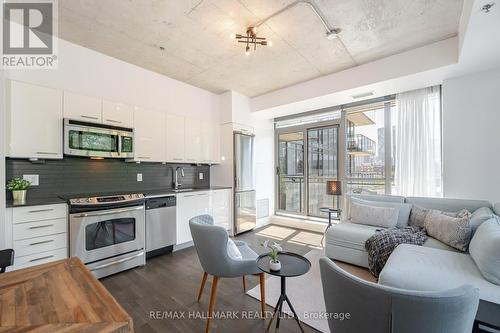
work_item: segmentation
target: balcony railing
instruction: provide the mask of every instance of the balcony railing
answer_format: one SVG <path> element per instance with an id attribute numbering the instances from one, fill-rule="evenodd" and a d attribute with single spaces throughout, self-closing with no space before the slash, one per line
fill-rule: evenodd
<path id="1" fill-rule="evenodd" d="M 349 154 L 355 155 L 366 156 L 375 154 L 376 145 L 375 141 L 372 140 L 364 135 L 360 134 L 356 134 L 351 136 L 348 136 L 347 141 L 347 150 Z"/>

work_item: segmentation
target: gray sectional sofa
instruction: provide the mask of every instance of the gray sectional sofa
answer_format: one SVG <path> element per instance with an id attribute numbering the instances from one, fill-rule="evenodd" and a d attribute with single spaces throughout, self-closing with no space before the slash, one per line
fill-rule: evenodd
<path id="1" fill-rule="evenodd" d="M 464 209 L 473 212 L 481 208 L 481 212 L 486 213 L 485 222 L 478 227 L 472 238 L 469 249 L 478 252 L 484 249 L 491 252 L 485 262 L 472 258 L 469 252 L 461 252 L 429 236 L 423 246 L 404 244 L 399 245 L 390 256 L 379 277 L 379 284 L 405 289 L 427 291 L 434 291 L 452 288 L 465 284 L 470 284 L 480 289 L 480 298 L 500 305 L 500 281 L 496 280 L 500 271 L 500 248 L 497 244 L 500 240 L 500 220 L 495 214 L 489 201 L 433 198 L 408 197 L 376 195 L 354 195 L 346 197 L 343 220 L 329 229 L 326 234 L 325 253 L 327 257 L 359 266 L 368 267 L 368 254 L 365 248 L 365 243 L 380 227 L 354 223 L 349 220 L 351 214 L 350 209 L 352 198 L 384 203 L 395 203 L 406 204 L 404 209 L 416 205 L 431 209 L 436 209 L 447 212 L 454 212 Z M 398 227 L 404 227 L 408 222 L 407 220 L 402 223 L 398 220 Z"/>

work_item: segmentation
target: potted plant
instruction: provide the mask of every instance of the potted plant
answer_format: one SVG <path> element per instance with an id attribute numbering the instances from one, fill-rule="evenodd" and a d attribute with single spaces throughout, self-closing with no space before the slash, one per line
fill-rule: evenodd
<path id="1" fill-rule="evenodd" d="M 7 190 L 8 190 L 12 191 L 13 199 L 15 204 L 25 204 L 26 202 L 26 196 L 27 190 L 30 186 L 32 184 L 28 181 L 24 179 L 20 178 L 14 178 L 7 182 L 7 187 L 6 185 Z"/>
<path id="2" fill-rule="evenodd" d="M 278 258 L 278 255 L 281 250 L 282 252 L 282 248 L 279 243 L 273 242 L 274 243 L 270 244 L 269 240 L 266 240 L 263 245 L 263 247 L 270 250 L 271 251 L 267 254 L 270 258 L 270 269 L 274 271 L 279 271 L 281 268 L 281 264 Z"/>

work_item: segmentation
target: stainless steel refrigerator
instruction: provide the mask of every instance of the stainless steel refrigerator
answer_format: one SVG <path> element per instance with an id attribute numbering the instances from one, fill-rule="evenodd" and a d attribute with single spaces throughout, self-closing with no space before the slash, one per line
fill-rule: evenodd
<path id="1" fill-rule="evenodd" d="M 234 141 L 234 193 L 234 215 L 234 235 L 254 229 L 256 225 L 256 196 L 255 185 L 254 162 L 254 136 L 238 132 L 234 132 Z"/>

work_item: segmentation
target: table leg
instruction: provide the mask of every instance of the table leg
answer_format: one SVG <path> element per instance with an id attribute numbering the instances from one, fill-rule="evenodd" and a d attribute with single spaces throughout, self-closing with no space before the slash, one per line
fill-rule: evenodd
<path id="1" fill-rule="evenodd" d="M 279 307 L 277 320 L 276 329 L 279 329 L 280 320 L 280 316 L 281 316 L 283 312 L 282 309 L 284 300 L 285 302 L 286 296 L 286 277 L 281 276 L 281 294 L 280 299 L 281 297 L 281 303 Z"/>
<path id="2" fill-rule="evenodd" d="M 280 296 L 277 303 L 276 304 L 273 314 L 267 328 L 268 332 L 274 319 L 279 308 L 280 304 L 282 304 L 282 297 L 280 294 Z"/>
<path id="3" fill-rule="evenodd" d="M 291 310 L 293 314 L 294 318 L 296 321 L 302 333 L 304 332 L 304 331 L 301 325 L 299 318 L 294 309 L 288 297 L 286 296 L 285 295 L 285 300 Z"/>
<path id="4" fill-rule="evenodd" d="M 328 224 L 323 234 L 320 244 L 323 244 L 323 242 L 326 236 L 326 233 L 331 226 L 332 224 L 331 216 L 332 212 L 329 212 L 328 215 L 329 219 L 328 217 Z"/>

